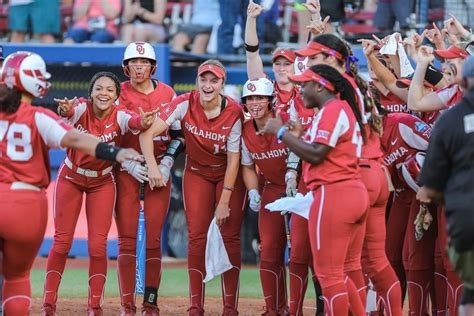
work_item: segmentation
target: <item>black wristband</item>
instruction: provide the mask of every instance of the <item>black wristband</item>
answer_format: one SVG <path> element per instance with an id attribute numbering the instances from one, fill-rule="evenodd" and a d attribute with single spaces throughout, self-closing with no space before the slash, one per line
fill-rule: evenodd
<path id="1" fill-rule="evenodd" d="M 251 46 L 253 45 L 249 45 L 246 43 L 244 43 L 244 47 L 246 51 L 251 52 L 255 52 L 259 50 L 259 44 L 255 45 Z"/>
<path id="2" fill-rule="evenodd" d="M 173 157 L 173 159 L 176 159 L 180 153 L 184 150 L 185 147 L 183 142 L 179 139 L 172 139 L 170 143 L 167 148 L 167 150 L 164 155 Z"/>
<path id="3" fill-rule="evenodd" d="M 96 146 L 95 153 L 96 158 L 108 161 L 116 162 L 116 157 L 118 153 L 121 148 L 113 146 L 109 144 L 104 142 L 101 142 Z"/>

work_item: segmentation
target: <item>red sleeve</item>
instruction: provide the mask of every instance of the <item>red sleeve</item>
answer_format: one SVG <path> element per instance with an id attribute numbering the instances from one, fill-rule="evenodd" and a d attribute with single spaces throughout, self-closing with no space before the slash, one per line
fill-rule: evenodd
<path id="1" fill-rule="evenodd" d="M 191 93 L 185 93 L 174 99 L 167 105 L 161 109 L 158 114 L 161 119 L 166 122 L 168 119 L 173 113 L 177 108 L 179 104 L 188 100 L 190 100 L 191 96 Z"/>
<path id="2" fill-rule="evenodd" d="M 135 130 L 145 130 L 141 124 L 141 115 L 128 111 L 126 111 L 127 113 L 131 115 L 131 117 L 128 122 L 128 125 L 130 129 Z"/>

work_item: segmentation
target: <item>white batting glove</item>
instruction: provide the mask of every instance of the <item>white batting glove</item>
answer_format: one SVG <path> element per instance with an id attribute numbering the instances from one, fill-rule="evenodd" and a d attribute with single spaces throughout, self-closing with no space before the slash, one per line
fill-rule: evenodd
<path id="1" fill-rule="evenodd" d="M 293 197 L 296 195 L 297 191 L 298 184 L 297 181 L 297 176 L 296 172 L 292 170 L 288 170 L 285 175 L 286 191 L 287 198 L 288 197 Z"/>
<path id="2" fill-rule="evenodd" d="M 137 161 L 131 160 L 125 160 L 121 165 L 123 170 L 125 170 L 138 181 L 141 183 L 143 183 L 148 180 L 148 170 L 146 166 L 141 165 L 141 163 Z"/>
<path id="3" fill-rule="evenodd" d="M 253 189 L 248 192 L 249 200 L 249 206 L 251 210 L 255 212 L 259 212 L 261 205 L 261 197 L 258 191 L 259 190 Z"/>
<path id="4" fill-rule="evenodd" d="M 167 184 L 170 177 L 171 170 L 174 163 L 174 159 L 170 156 L 167 155 L 163 157 L 160 163 L 159 168 L 163 178 L 163 182 Z"/>

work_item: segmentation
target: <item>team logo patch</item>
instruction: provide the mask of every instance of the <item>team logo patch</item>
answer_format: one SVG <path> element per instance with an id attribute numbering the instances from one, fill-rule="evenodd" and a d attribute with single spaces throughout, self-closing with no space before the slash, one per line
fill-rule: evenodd
<path id="1" fill-rule="evenodd" d="M 256 90 L 256 86 L 252 83 L 248 83 L 247 85 L 247 89 L 252 92 L 255 92 Z"/>
<path id="2" fill-rule="evenodd" d="M 326 139 L 326 141 L 329 137 L 329 133 L 330 135 L 329 131 L 323 130 L 318 130 L 316 138 Z"/>
<path id="3" fill-rule="evenodd" d="M 429 127 L 429 125 L 423 122 L 416 122 L 415 124 L 415 128 L 418 132 L 422 133 L 426 131 Z"/>
<path id="4" fill-rule="evenodd" d="M 143 55 L 145 53 L 145 49 L 143 45 L 142 44 L 138 44 L 137 42 L 136 47 L 136 51 L 141 55 Z"/>

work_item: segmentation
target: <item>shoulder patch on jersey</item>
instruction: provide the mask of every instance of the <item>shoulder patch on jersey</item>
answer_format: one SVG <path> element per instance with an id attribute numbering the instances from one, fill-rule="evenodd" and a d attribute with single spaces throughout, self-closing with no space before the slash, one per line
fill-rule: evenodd
<path id="1" fill-rule="evenodd" d="M 329 133 L 330 135 L 329 131 L 323 130 L 318 130 L 316 138 L 328 139 L 329 137 Z"/>
<path id="2" fill-rule="evenodd" d="M 429 125 L 423 122 L 416 122 L 415 124 L 415 128 L 418 132 L 422 133 L 426 131 L 429 127 Z"/>

